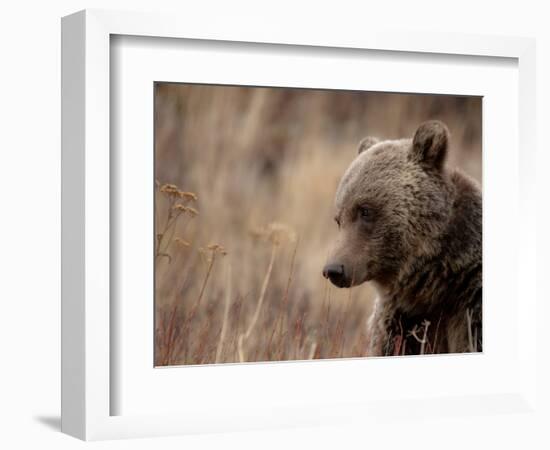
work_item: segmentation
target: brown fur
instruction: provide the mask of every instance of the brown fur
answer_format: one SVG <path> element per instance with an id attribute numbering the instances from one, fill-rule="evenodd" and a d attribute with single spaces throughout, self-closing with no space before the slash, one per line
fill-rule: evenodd
<path id="1" fill-rule="evenodd" d="M 382 141 L 368 137 L 360 143 L 359 153 L 342 178 L 336 194 L 336 218 L 340 228 L 339 237 L 327 265 L 343 268 L 343 275 L 337 280 L 325 273 L 337 286 L 348 287 L 370 281 L 377 287 L 378 299 L 369 326 L 371 336 L 370 355 L 410 354 L 482 351 L 482 203 L 480 187 L 472 180 L 457 170 L 449 171 L 444 166 L 449 140 L 448 128 L 438 120 L 421 124 L 412 140 Z"/>

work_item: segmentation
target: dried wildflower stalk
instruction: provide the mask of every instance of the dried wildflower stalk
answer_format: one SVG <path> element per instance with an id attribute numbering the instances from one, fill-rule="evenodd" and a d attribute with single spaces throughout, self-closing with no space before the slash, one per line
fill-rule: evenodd
<path id="1" fill-rule="evenodd" d="M 182 248 L 191 246 L 189 242 L 179 237 L 174 238 L 176 227 L 179 219 L 184 215 L 189 219 L 184 225 L 188 224 L 190 219 L 198 215 L 198 211 L 189 205 L 189 203 L 198 201 L 195 193 L 182 191 L 174 184 L 162 184 L 156 181 L 155 184 L 158 191 L 168 202 L 167 210 L 163 228 L 157 233 L 155 247 L 155 261 L 158 262 L 160 258 L 165 257 L 171 263 L 171 257 L 168 253 L 168 248 L 173 242 Z M 176 318 L 178 314 L 178 304 L 176 303 L 171 310 L 167 327 L 164 333 L 163 346 L 164 350 L 162 360 L 164 365 L 170 364 L 175 345 L 177 339 L 176 324 Z M 156 208 L 158 202 L 155 202 L 155 216 L 158 221 L 159 216 Z"/>
<path id="2" fill-rule="evenodd" d="M 197 300 L 194 307 L 194 312 L 199 307 L 205 291 L 207 284 L 209 278 L 216 259 L 217 255 L 225 256 L 227 253 L 221 245 L 217 244 L 211 244 L 205 248 L 207 249 L 199 249 L 203 253 L 210 253 L 208 260 L 208 266 L 206 274 Z"/>
<path id="3" fill-rule="evenodd" d="M 178 220 L 184 214 L 188 219 L 184 226 L 188 224 L 190 219 L 198 215 L 198 210 L 188 205 L 191 202 L 196 202 L 198 199 L 196 194 L 189 192 L 179 190 L 177 186 L 173 184 L 160 184 L 157 180 L 156 184 L 159 191 L 168 201 L 167 216 L 165 220 L 164 226 L 161 231 L 157 233 L 156 239 L 155 256 L 156 262 L 162 257 L 166 257 L 170 263 L 171 257 L 168 253 L 168 248 L 173 240 Z M 177 238 L 173 241 L 184 247 L 191 245 L 181 238 Z"/>
<path id="4" fill-rule="evenodd" d="M 231 266 L 228 260 L 227 265 L 227 288 L 225 294 L 225 301 L 223 319 L 215 358 L 215 363 L 221 362 L 221 355 L 225 338 L 228 322 L 230 305 L 232 292 L 231 275 Z"/>

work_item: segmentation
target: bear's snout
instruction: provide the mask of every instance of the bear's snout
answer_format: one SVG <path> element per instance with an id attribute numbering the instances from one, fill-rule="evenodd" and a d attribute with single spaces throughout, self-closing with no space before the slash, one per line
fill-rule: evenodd
<path id="1" fill-rule="evenodd" d="M 341 264 L 326 264 L 323 270 L 323 276 L 328 279 L 336 286 L 341 288 L 347 286 L 347 282 L 345 274 L 344 266 Z"/>

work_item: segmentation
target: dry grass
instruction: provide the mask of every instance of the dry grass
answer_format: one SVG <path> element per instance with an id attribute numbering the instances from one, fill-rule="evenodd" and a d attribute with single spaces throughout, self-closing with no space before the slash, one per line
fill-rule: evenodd
<path id="1" fill-rule="evenodd" d="M 340 177 L 355 155 L 357 142 L 368 133 L 387 139 L 410 136 L 421 121 L 433 118 L 445 120 L 453 135 L 453 149 L 449 163 L 460 167 L 479 180 L 481 176 L 481 100 L 468 98 L 325 91 L 161 84 L 156 86 L 155 149 L 156 177 L 160 183 L 156 186 L 155 363 L 161 365 L 328 358 L 365 356 L 367 347 L 365 323 L 370 312 L 373 292 L 368 284 L 349 290 L 335 289 L 322 278 L 321 269 L 337 231 L 332 219 L 333 196 Z"/>

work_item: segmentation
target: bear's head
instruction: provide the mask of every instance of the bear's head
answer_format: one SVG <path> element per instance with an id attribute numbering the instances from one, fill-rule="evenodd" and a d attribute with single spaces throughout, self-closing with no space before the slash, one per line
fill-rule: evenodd
<path id="1" fill-rule="evenodd" d="M 411 139 L 381 141 L 370 136 L 361 141 L 358 155 L 344 174 L 337 189 L 335 203 L 335 219 L 339 229 L 339 234 L 322 274 L 338 287 L 350 287 L 371 280 L 382 286 L 390 286 L 399 279 L 400 275 L 413 267 L 422 258 L 437 254 L 441 249 L 441 235 L 445 232 L 451 213 L 453 194 L 453 186 L 444 167 L 449 139 L 448 129 L 441 121 L 429 121 L 420 125 Z"/>

